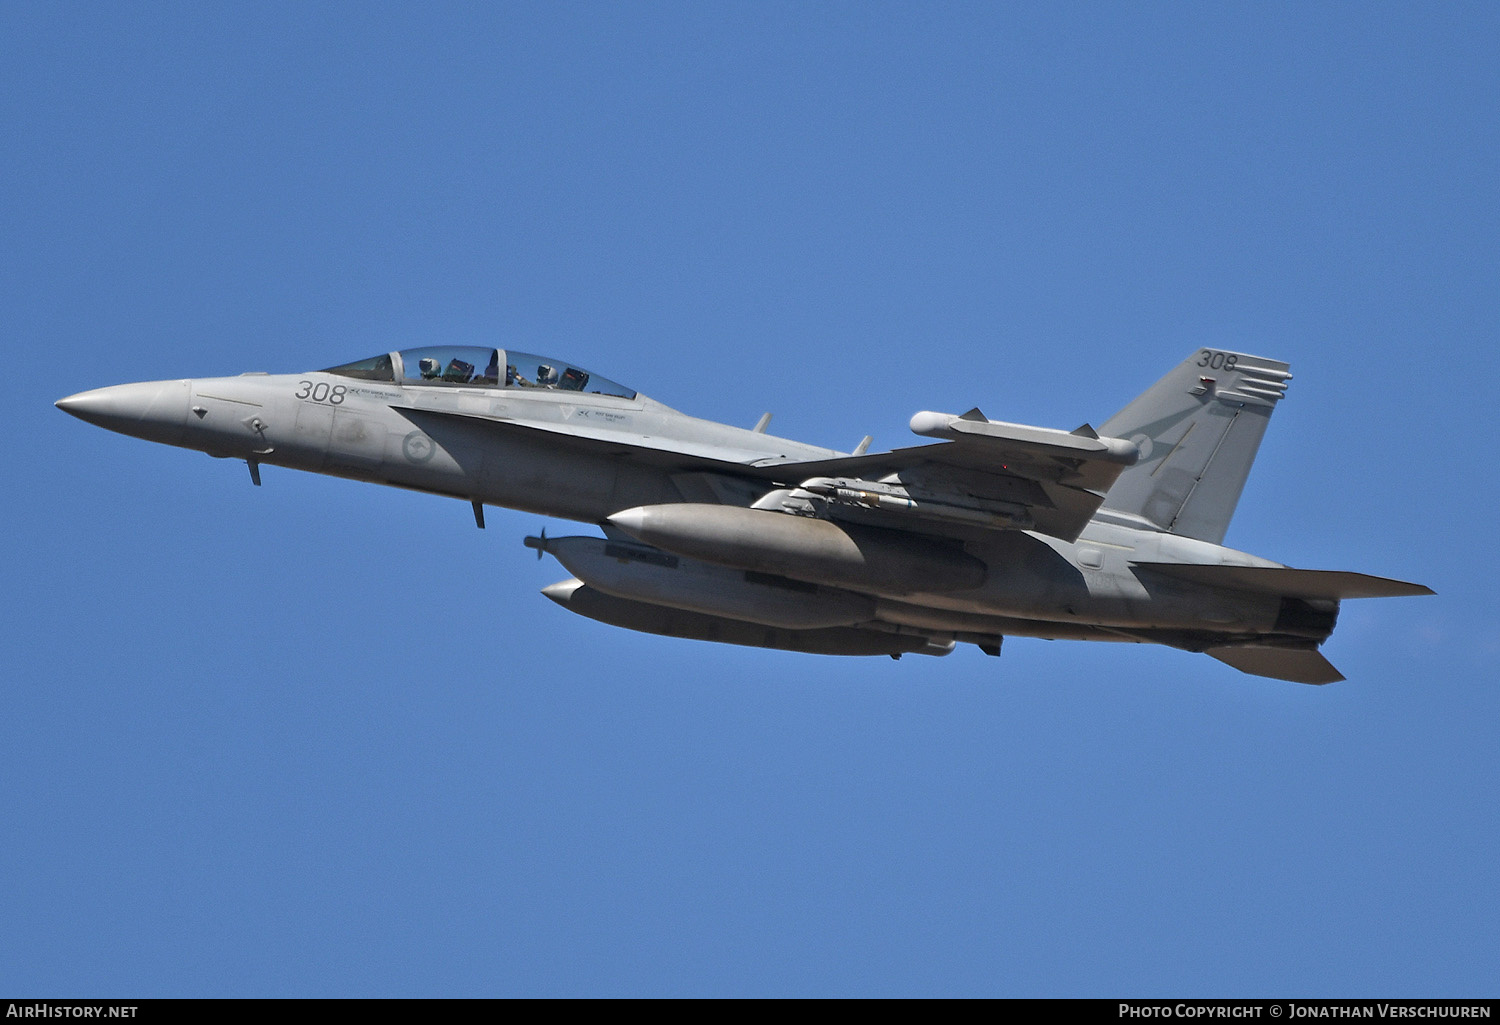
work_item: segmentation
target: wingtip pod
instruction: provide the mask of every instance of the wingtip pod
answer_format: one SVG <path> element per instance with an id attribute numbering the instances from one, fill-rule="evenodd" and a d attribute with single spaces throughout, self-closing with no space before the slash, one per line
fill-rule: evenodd
<path id="1" fill-rule="evenodd" d="M 911 430 L 919 436 L 941 438 L 947 440 L 1025 444 L 1038 454 L 1069 458 L 1083 457 L 1104 460 L 1126 466 L 1132 465 L 1142 456 L 1139 447 L 1131 441 L 1115 437 L 1103 437 L 1092 431 L 1085 433 L 1064 431 L 976 418 L 968 414 L 958 415 L 922 410 L 912 417 L 909 424 Z"/>
<path id="2" fill-rule="evenodd" d="M 950 421 L 957 418 L 952 415 L 931 411 L 920 411 L 912 416 L 909 425 L 911 431 L 920 436 L 945 436 L 944 432 L 948 430 Z"/>

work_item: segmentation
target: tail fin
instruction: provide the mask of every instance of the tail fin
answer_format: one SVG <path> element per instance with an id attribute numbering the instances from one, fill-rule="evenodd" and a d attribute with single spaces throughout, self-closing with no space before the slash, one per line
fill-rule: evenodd
<path id="1" fill-rule="evenodd" d="M 1103 436 L 1131 439 L 1141 450 L 1141 459 L 1121 475 L 1109 491 L 1101 508 L 1141 517 L 1163 531 L 1221 544 L 1275 405 L 1285 393 L 1290 376 L 1287 363 L 1240 353 L 1201 348 L 1098 429 Z"/>

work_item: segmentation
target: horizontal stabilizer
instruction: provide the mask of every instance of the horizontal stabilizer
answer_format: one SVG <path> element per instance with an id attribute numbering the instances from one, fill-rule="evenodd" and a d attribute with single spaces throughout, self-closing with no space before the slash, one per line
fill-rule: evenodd
<path id="1" fill-rule="evenodd" d="M 1205 653 L 1246 674 L 1302 683 L 1319 685 L 1342 681 L 1346 678 L 1317 650 L 1241 645 L 1231 645 L 1207 649 Z"/>
<path id="2" fill-rule="evenodd" d="M 1423 585 L 1354 572 L 1298 569 L 1287 567 L 1252 567 L 1248 566 L 1136 562 L 1133 566 L 1153 573 L 1206 585 L 1280 596 L 1308 599 L 1331 599 L 1416 596 L 1434 594 L 1431 589 Z"/>

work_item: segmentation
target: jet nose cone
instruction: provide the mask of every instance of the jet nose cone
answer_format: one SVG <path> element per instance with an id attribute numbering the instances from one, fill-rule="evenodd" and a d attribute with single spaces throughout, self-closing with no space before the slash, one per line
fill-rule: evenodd
<path id="1" fill-rule="evenodd" d="M 104 388 L 75 394 L 58 400 L 54 403 L 56 407 L 69 414 L 90 423 L 103 426 L 102 421 L 119 417 L 119 402 L 113 393 L 117 390 L 113 388 Z"/>
<path id="2" fill-rule="evenodd" d="M 55 402 L 56 407 L 86 422 L 114 431 L 155 441 L 175 444 L 181 440 L 188 409 L 188 381 L 172 381 L 168 382 L 146 382 L 113 386 L 70 395 Z"/>

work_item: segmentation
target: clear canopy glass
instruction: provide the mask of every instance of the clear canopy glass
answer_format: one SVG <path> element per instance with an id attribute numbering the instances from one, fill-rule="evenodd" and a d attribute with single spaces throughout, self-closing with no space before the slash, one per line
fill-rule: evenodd
<path id="1" fill-rule="evenodd" d="M 497 349 L 469 346 L 431 346 L 404 350 L 399 353 L 402 369 L 402 384 L 439 384 L 485 386 L 497 386 L 499 379 L 499 355 Z"/>
<path id="2" fill-rule="evenodd" d="M 570 391 L 635 399 L 635 391 L 558 359 L 514 351 L 474 346 L 451 345 L 415 348 L 330 368 L 326 372 L 357 379 L 396 382 L 406 385 L 419 385 L 517 388 Z"/>
<path id="3" fill-rule="evenodd" d="M 323 372 L 363 380 L 394 382 L 394 368 L 391 354 L 385 354 L 356 362 L 330 368 Z"/>

